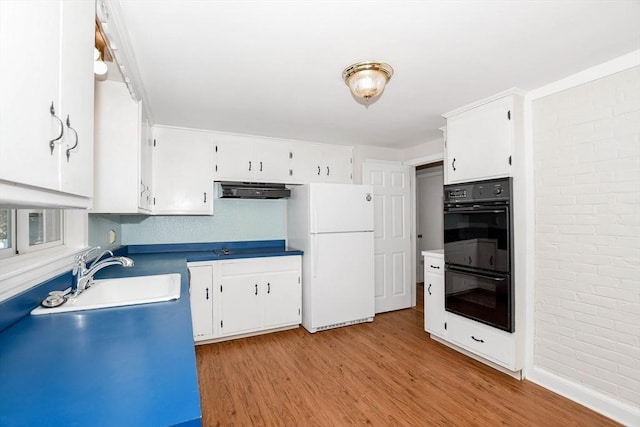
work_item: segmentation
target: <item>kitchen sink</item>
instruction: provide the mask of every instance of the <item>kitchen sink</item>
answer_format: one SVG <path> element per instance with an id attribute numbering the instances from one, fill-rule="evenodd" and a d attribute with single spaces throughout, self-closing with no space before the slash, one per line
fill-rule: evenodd
<path id="1" fill-rule="evenodd" d="M 70 298 L 63 304 L 57 307 L 47 308 L 41 306 L 34 309 L 30 314 L 35 315 L 49 314 L 134 305 L 162 302 L 180 299 L 181 279 L 180 273 L 160 275 L 141 276 L 95 280 L 94 284 L 74 298 Z"/>

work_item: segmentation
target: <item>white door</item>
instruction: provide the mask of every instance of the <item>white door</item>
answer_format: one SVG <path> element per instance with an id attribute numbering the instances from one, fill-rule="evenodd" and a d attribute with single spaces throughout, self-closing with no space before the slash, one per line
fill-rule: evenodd
<path id="1" fill-rule="evenodd" d="M 411 247 L 410 228 L 410 180 L 411 168 L 397 163 L 387 162 L 365 161 L 363 165 L 363 183 L 372 185 L 374 194 L 375 277 L 375 305 L 376 313 L 391 311 L 410 307 L 415 286 L 413 278 L 413 252 Z"/>
<path id="2" fill-rule="evenodd" d="M 320 184 L 310 184 L 310 210 L 311 214 L 310 221 L 310 233 L 373 231 L 374 220 L 373 215 L 373 188 L 367 185 L 337 184 L 322 183 Z"/>

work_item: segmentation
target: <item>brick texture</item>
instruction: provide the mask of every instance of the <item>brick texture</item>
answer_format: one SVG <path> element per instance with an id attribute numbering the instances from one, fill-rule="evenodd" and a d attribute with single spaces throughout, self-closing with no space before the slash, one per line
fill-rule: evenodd
<path id="1" fill-rule="evenodd" d="M 534 364 L 558 375 L 633 406 L 640 406 L 640 68 L 636 67 L 533 101 L 533 132 L 535 164 L 535 323 Z"/>

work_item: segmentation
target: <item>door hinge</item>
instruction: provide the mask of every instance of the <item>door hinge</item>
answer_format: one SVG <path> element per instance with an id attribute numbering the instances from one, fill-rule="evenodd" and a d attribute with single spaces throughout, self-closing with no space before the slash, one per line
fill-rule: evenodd
<path id="1" fill-rule="evenodd" d="M 153 146 L 156 147 L 156 139 L 154 139 L 153 142 Z"/>
<path id="2" fill-rule="evenodd" d="M 218 170 L 218 166 L 216 163 L 215 168 L 216 173 Z"/>
<path id="3" fill-rule="evenodd" d="M 299 307 L 298 311 L 298 315 L 302 314 L 301 313 L 301 309 Z"/>
<path id="4" fill-rule="evenodd" d="M 216 144 L 215 149 L 216 154 L 218 151 L 218 147 Z"/>
<path id="5" fill-rule="evenodd" d="M 157 204 L 156 203 L 156 199 L 154 196 L 153 201 L 153 205 Z"/>
<path id="6" fill-rule="evenodd" d="M 510 166 L 511 164 L 512 166 L 512 156 L 509 156 L 508 161 Z"/>
<path id="7" fill-rule="evenodd" d="M 511 120 L 511 111 L 509 110 L 507 114 L 508 121 L 509 120 Z"/>
<path id="8" fill-rule="evenodd" d="M 220 324 L 221 322 L 221 329 L 223 326 L 223 320 L 221 320 Z"/>
<path id="9" fill-rule="evenodd" d="M 220 292 L 222 293 L 223 292 L 223 288 L 221 284 L 220 286 Z"/>
<path id="10" fill-rule="evenodd" d="M 444 325 L 444 329 L 447 330 L 447 322 L 445 322 Z"/>
<path id="11" fill-rule="evenodd" d="M 301 281 L 301 279 L 299 276 L 298 278 L 298 282 L 300 285 Z"/>

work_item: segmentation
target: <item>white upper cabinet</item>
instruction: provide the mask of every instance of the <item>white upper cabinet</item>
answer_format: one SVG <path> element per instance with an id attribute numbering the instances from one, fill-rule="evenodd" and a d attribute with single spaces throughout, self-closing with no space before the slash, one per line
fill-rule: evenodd
<path id="1" fill-rule="evenodd" d="M 31 187 L 20 196 L 14 189 L 3 187 L 2 202 L 39 205 L 45 203 L 55 206 L 87 207 L 92 194 L 93 144 L 93 52 L 95 19 L 94 2 L 88 1 L 61 2 L 63 1 L 0 1 L 0 8 L 0 117 L 0 179 Z M 33 188 L 56 191 L 41 197 Z M 61 193 L 59 200 L 50 194 Z"/>
<path id="2" fill-rule="evenodd" d="M 352 147 L 323 144 L 301 143 L 296 143 L 292 148 L 291 171 L 292 169 L 290 181 L 296 183 L 328 182 L 331 183 L 352 183 Z"/>
<path id="3" fill-rule="evenodd" d="M 253 136 L 211 132 L 215 140 L 215 156 L 214 177 L 215 181 L 273 182 L 291 184 L 301 184 L 315 182 L 352 183 L 352 147 L 327 144 L 322 144 Z"/>
<path id="4" fill-rule="evenodd" d="M 153 142 L 147 121 L 143 120 L 141 103 L 132 99 L 124 83 L 108 80 L 95 83 L 95 170 L 94 197 L 92 205 L 92 213 L 118 213 L 122 214 L 143 212 L 150 213 L 152 192 L 151 177 L 151 151 Z"/>
<path id="5" fill-rule="evenodd" d="M 515 160 L 513 156 L 514 146 L 522 137 L 522 97 L 519 92 L 511 90 L 498 95 L 488 100 L 482 101 L 443 115 L 447 119 L 445 152 L 445 184 L 464 182 L 511 176 Z"/>
<path id="6" fill-rule="evenodd" d="M 290 150 L 288 144 L 280 140 L 228 134 L 215 134 L 215 161 L 214 172 L 216 181 L 280 182 L 286 182 L 289 178 L 289 164 Z"/>
<path id="7" fill-rule="evenodd" d="M 153 131 L 154 138 L 153 157 L 153 198 L 152 209 L 154 214 L 207 215 L 213 215 L 213 173 L 214 145 L 211 133 L 207 132 L 160 126 L 154 126 Z"/>

